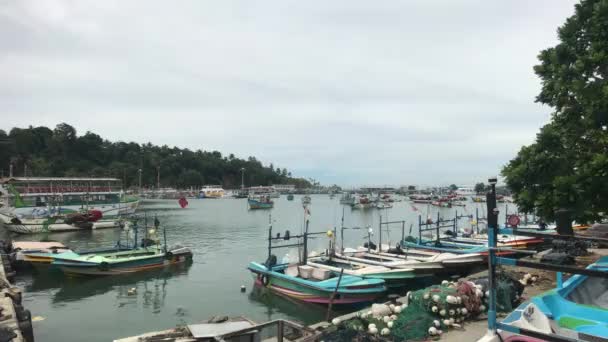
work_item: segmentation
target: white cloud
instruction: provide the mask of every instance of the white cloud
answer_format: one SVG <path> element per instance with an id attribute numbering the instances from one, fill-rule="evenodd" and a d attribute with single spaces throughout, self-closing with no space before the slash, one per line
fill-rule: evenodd
<path id="1" fill-rule="evenodd" d="M 547 121 L 550 110 L 533 102 L 540 85 L 532 70 L 538 51 L 556 43 L 556 29 L 573 11 L 573 1 L 512 1 L 499 3 L 484 1 L 266 1 L 184 1 L 177 3 L 158 1 L 20 1 L 0 3 L 0 89 L 1 127 L 56 124 L 64 121 L 72 124 L 81 132 L 92 130 L 108 138 L 218 150 L 243 156 L 254 155 L 261 160 L 291 169 L 296 174 L 342 184 L 388 184 L 450 182 L 471 183 L 490 174 L 496 174 L 523 144 L 531 143 L 539 127 Z"/>

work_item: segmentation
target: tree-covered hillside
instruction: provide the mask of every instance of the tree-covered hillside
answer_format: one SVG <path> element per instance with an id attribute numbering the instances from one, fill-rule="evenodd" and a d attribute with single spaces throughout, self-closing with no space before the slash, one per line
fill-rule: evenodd
<path id="1" fill-rule="evenodd" d="M 159 170 L 161 187 L 172 186 L 179 187 L 200 186 L 204 184 L 220 184 L 227 188 L 239 188 L 241 181 L 241 168 L 245 169 L 245 185 L 296 184 L 297 188 L 310 186 L 308 180 L 292 178 L 290 173 L 284 168 L 275 168 L 272 164 L 265 166 L 253 156 L 245 160 L 237 158 L 232 154 L 225 156 L 217 151 L 192 150 L 166 146 L 157 146 L 150 143 L 141 145 L 133 142 L 111 142 L 90 131 L 79 137 L 75 128 L 62 122 L 53 129 L 44 127 L 12 128 L 8 134 L 0 129 L 0 169 L 4 176 L 8 176 L 11 162 L 13 162 L 13 176 L 74 176 L 115 177 L 123 180 L 126 187 L 138 185 L 138 170 L 142 168 L 142 185 L 150 187 L 155 187 Z"/>

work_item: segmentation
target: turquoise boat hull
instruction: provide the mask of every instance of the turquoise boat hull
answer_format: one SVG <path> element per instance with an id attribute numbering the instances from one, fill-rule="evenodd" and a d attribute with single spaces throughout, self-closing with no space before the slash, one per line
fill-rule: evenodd
<path id="1" fill-rule="evenodd" d="M 148 270 L 186 262 L 192 259 L 192 253 L 186 248 L 170 251 L 166 253 L 154 248 L 140 248 L 122 252 L 82 255 L 72 252 L 63 253 L 55 257 L 50 265 L 60 268 L 65 274 L 93 275 L 98 276 L 126 274 Z"/>
<path id="2" fill-rule="evenodd" d="M 274 203 L 272 202 L 264 202 L 253 199 L 248 199 L 248 204 L 250 209 L 272 209 L 274 205 Z"/>
<path id="3" fill-rule="evenodd" d="M 332 295 L 336 289 L 338 278 L 335 274 L 332 278 L 326 280 L 320 281 L 309 280 L 287 275 L 283 272 L 288 266 L 284 264 L 275 266 L 270 269 L 266 268 L 266 266 L 256 262 L 251 262 L 248 267 L 254 277 L 256 286 L 262 286 L 280 295 L 305 302 L 321 304 L 328 304 L 331 300 Z M 346 304 L 344 305 L 370 302 L 377 298 L 386 292 L 385 282 L 380 279 L 364 279 L 360 277 L 348 275 L 343 275 L 333 301 L 334 305 Z"/>

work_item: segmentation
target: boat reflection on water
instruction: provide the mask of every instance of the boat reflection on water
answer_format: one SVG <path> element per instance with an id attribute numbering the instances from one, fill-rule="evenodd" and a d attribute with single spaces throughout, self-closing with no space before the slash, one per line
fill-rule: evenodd
<path id="1" fill-rule="evenodd" d="M 60 272 L 44 272 L 19 277 L 18 284 L 23 287 L 25 292 L 53 292 L 48 290 L 58 289 L 53 295 L 52 302 L 56 304 L 68 302 L 76 302 L 86 298 L 107 293 L 114 290 L 120 307 L 141 302 L 144 308 L 152 308 L 154 312 L 158 312 L 164 305 L 164 300 L 167 294 L 167 284 L 171 281 L 187 275 L 192 264 L 192 260 L 186 263 L 170 265 L 161 269 L 110 277 L 65 276 Z"/>
<path id="2" fill-rule="evenodd" d="M 315 323 L 325 319 L 327 311 L 327 306 L 316 304 L 298 301 L 278 295 L 263 287 L 254 285 L 249 295 L 250 301 L 257 303 L 266 307 L 265 316 L 265 320 L 269 321 L 278 318 L 285 318 L 286 314 L 291 319 L 307 325 Z M 341 315 L 352 311 L 357 308 L 350 307 L 348 308 L 338 308 L 332 309 L 332 316 Z"/>

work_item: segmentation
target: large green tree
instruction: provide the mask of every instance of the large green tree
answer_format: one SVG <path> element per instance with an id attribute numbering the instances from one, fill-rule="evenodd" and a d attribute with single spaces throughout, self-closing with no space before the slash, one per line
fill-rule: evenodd
<path id="1" fill-rule="evenodd" d="M 541 78 L 542 89 L 536 100 L 553 108 L 551 121 L 540 130 L 534 143 L 521 149 L 516 157 L 503 168 L 503 174 L 509 187 L 514 193 L 516 203 L 522 211 L 535 212 L 547 219 L 554 219 L 555 210 L 561 208 L 572 209 L 575 220 L 590 221 L 601 219 L 608 213 L 608 98 L 608 0 L 584 0 L 575 6 L 575 12 L 558 31 L 559 44 L 542 51 L 539 56 L 540 64 L 534 67 L 534 71 Z"/>
<path id="2" fill-rule="evenodd" d="M 218 151 L 212 151 L 181 149 L 176 147 L 158 146 L 149 143 L 141 145 L 133 142 L 111 142 L 92 132 L 79 136 L 75 128 L 63 122 L 53 130 L 43 127 L 13 128 L 8 134 L 0 129 L 0 169 L 5 176 L 9 174 L 9 166 L 12 162 L 14 176 L 23 176 L 26 170 L 28 176 L 80 176 L 115 177 L 123 180 L 126 187 L 138 185 L 139 168 L 142 170 L 142 185 L 155 188 L 160 173 L 160 186 L 198 187 L 204 184 L 220 184 L 227 188 L 239 188 L 241 180 L 241 168 L 245 169 L 245 185 L 266 185 L 287 183 L 294 184 L 298 187 L 310 187 L 308 180 L 292 178 L 286 169 L 278 170 L 273 165 L 265 166 L 253 156 L 246 160 L 237 158 L 232 153 L 225 157 Z"/>

